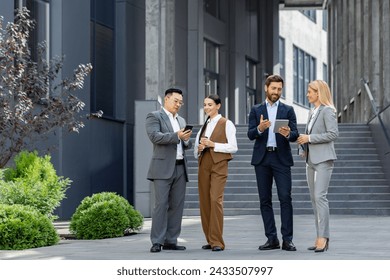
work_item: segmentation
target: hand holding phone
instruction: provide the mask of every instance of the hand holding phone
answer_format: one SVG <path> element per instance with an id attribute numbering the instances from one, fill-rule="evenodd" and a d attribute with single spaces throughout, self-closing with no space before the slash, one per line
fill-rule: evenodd
<path id="1" fill-rule="evenodd" d="M 184 131 L 192 130 L 193 126 L 191 125 L 186 125 L 184 129 Z"/>

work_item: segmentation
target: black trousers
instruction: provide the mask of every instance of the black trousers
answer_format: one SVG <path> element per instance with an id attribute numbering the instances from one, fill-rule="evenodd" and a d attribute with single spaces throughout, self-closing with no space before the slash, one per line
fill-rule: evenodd
<path id="1" fill-rule="evenodd" d="M 293 237 L 293 213 L 291 193 L 292 186 L 291 167 L 287 166 L 281 164 L 276 152 L 267 152 L 262 162 L 255 167 L 260 204 L 260 208 L 264 226 L 265 234 L 268 239 L 271 240 L 277 239 L 277 232 L 275 224 L 274 212 L 272 202 L 272 189 L 273 181 L 275 180 L 277 192 L 280 204 L 281 218 L 281 233 L 284 241 L 291 241 Z"/>

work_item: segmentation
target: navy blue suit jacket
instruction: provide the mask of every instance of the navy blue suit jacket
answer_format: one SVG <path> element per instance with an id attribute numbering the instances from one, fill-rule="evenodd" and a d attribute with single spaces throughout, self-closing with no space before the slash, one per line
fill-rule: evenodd
<path id="1" fill-rule="evenodd" d="M 296 116 L 293 107 L 279 102 L 276 119 L 288 119 L 289 121 L 290 132 L 289 139 L 276 132 L 277 151 L 276 152 L 281 163 L 286 166 L 291 166 L 294 164 L 289 141 L 290 142 L 295 142 L 299 135 L 297 127 Z M 251 163 L 253 165 L 259 165 L 262 161 L 266 153 L 266 149 L 269 131 L 267 128 L 263 133 L 259 134 L 257 128 L 260 122 L 260 116 L 263 115 L 263 119 L 269 119 L 265 102 L 261 104 L 258 104 L 252 107 L 249 117 L 248 131 L 247 135 L 250 140 L 255 140 Z"/>

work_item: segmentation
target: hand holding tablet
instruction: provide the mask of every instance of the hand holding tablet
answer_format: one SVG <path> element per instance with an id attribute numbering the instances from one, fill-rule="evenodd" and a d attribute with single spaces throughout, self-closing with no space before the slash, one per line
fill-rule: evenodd
<path id="1" fill-rule="evenodd" d="M 275 122 L 274 128 L 273 132 L 275 133 L 279 133 L 279 129 L 282 127 L 287 127 L 289 122 L 289 120 L 287 119 L 276 119 Z"/>

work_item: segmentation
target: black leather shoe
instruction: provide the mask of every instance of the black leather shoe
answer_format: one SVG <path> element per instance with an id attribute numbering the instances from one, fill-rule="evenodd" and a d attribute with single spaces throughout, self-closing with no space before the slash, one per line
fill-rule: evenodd
<path id="1" fill-rule="evenodd" d="M 153 245 L 150 250 L 150 252 L 154 253 L 162 251 L 161 250 L 161 244 L 157 243 L 153 244 Z"/>
<path id="2" fill-rule="evenodd" d="M 292 241 L 283 241 L 282 248 L 282 250 L 291 251 L 296 251 L 296 248 Z"/>
<path id="3" fill-rule="evenodd" d="M 162 248 L 164 249 L 162 250 L 186 250 L 186 247 L 185 246 L 181 246 L 174 244 L 169 243 L 165 243 Z"/>
<path id="4" fill-rule="evenodd" d="M 203 249 L 205 250 L 212 249 L 211 245 L 207 244 L 208 245 L 203 245 L 202 248 Z"/>
<path id="5" fill-rule="evenodd" d="M 212 251 L 222 251 L 223 249 L 219 246 L 214 246 L 213 248 L 212 246 Z"/>
<path id="6" fill-rule="evenodd" d="M 259 250 L 267 250 L 280 249 L 280 245 L 279 240 L 275 239 L 277 240 L 269 240 L 263 245 L 259 246 Z"/>

